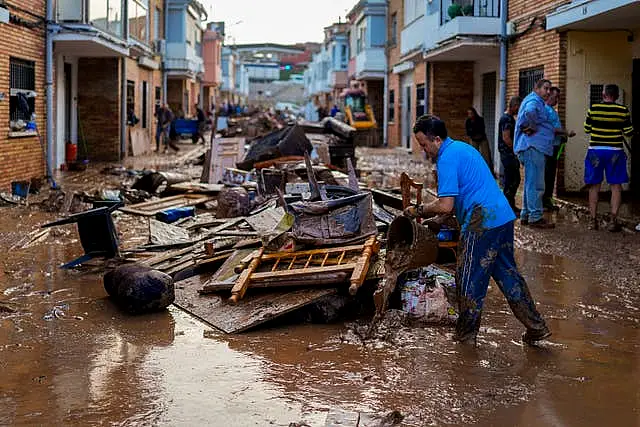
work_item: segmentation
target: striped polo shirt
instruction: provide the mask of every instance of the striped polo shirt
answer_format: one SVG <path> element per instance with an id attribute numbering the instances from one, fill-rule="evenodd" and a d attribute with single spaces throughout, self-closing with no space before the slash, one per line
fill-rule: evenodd
<path id="1" fill-rule="evenodd" d="M 633 132 L 630 113 L 627 107 L 619 104 L 604 102 L 602 103 L 593 104 L 587 113 L 584 129 L 586 133 L 590 134 L 590 148 L 603 149 L 623 149 L 624 136 L 630 137 Z"/>

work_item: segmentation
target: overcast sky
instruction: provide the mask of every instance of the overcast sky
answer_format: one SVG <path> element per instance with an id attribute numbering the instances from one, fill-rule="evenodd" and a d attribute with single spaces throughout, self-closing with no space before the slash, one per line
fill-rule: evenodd
<path id="1" fill-rule="evenodd" d="M 323 28 L 337 21 L 339 17 L 344 21 L 346 13 L 356 4 L 358 0 L 324 0 L 320 1 L 310 0 L 200 0 L 209 14 L 209 21 L 226 21 L 227 43 L 241 43 L 259 43 L 270 42 L 286 44 L 310 41 L 321 42 L 323 38 Z"/>

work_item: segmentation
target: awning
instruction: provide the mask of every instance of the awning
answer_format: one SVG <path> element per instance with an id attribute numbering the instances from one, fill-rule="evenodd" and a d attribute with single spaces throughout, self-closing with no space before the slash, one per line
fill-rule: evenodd
<path id="1" fill-rule="evenodd" d="M 100 31 L 93 31 L 82 29 L 62 31 L 55 34 L 53 38 L 56 53 L 72 56 L 87 57 L 111 57 L 128 56 L 130 52 L 128 47 L 124 43 L 109 35 Z"/>
<path id="2" fill-rule="evenodd" d="M 546 23 L 547 30 L 555 29 L 564 30 L 582 30 L 589 31 L 616 30 L 636 28 L 640 25 L 640 0 L 574 0 L 574 1 L 557 9 L 546 17 Z"/>
<path id="3" fill-rule="evenodd" d="M 475 61 L 498 56 L 499 50 L 499 42 L 495 40 L 468 38 L 459 38 L 423 53 L 423 59 L 433 62 L 442 61 Z"/>

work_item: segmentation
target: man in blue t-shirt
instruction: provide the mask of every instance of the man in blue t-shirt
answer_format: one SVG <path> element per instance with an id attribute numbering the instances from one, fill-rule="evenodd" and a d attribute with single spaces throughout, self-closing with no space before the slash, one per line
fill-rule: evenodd
<path id="1" fill-rule="evenodd" d="M 448 138 L 445 123 L 438 118 L 428 115 L 419 118 L 413 128 L 416 140 L 425 152 L 436 163 L 438 183 L 438 198 L 430 204 L 408 207 L 404 214 L 421 217 L 455 212 L 461 227 L 456 283 L 459 308 L 459 316 L 456 328 L 456 339 L 462 342 L 475 342 L 479 330 L 483 303 L 491 276 L 493 277 L 506 298 L 514 314 L 527 328 L 522 340 L 531 345 L 552 335 L 537 309 L 524 279 L 517 270 L 513 248 L 515 215 L 504 195 L 500 190 L 481 155 L 471 145 Z"/>

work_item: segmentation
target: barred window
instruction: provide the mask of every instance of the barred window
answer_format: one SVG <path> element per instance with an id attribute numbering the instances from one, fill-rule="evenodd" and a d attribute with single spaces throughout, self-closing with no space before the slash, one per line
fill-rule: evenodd
<path id="1" fill-rule="evenodd" d="M 604 89 L 604 85 L 600 84 L 591 84 L 589 87 L 589 106 L 592 106 L 593 104 L 602 102 L 603 100 L 602 94 Z"/>
<path id="2" fill-rule="evenodd" d="M 425 99 L 425 84 L 421 84 L 416 86 L 416 119 L 427 113 L 426 112 L 425 107 L 426 106 Z"/>
<path id="3" fill-rule="evenodd" d="M 532 92 L 535 86 L 536 82 L 544 78 L 544 67 L 535 67 L 537 68 L 532 68 L 520 70 L 519 75 L 519 96 L 522 98 L 526 97 L 528 94 Z"/>
<path id="4" fill-rule="evenodd" d="M 30 121 L 35 108 L 36 87 L 35 80 L 35 62 L 12 57 L 10 59 L 10 119 L 13 129 L 17 121 L 21 120 L 26 122 Z M 24 101 L 26 97 L 26 106 Z"/>
<path id="5" fill-rule="evenodd" d="M 388 115 L 388 120 L 389 122 L 393 122 L 395 118 L 395 94 L 394 90 L 390 90 L 389 92 L 389 96 L 388 107 L 389 108 Z"/>

